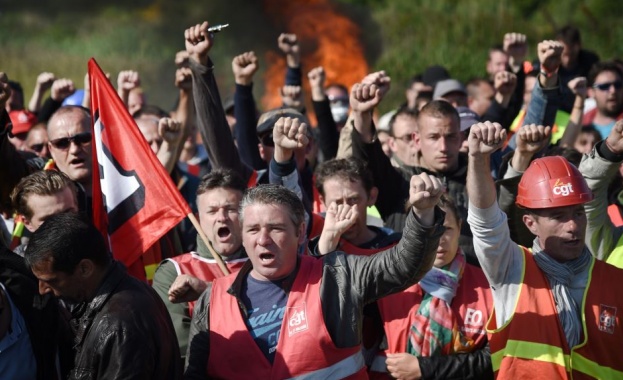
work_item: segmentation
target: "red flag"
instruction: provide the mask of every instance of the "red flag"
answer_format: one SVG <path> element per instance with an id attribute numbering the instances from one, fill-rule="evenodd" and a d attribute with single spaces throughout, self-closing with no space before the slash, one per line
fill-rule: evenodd
<path id="1" fill-rule="evenodd" d="M 93 120 L 93 194 L 93 219 L 95 224 L 108 240 L 113 256 L 122 262 L 129 268 L 136 263 L 143 253 L 191 212 L 189 207 L 173 183 L 171 178 L 152 151 L 123 103 L 95 60 L 91 58 L 88 64 L 88 72 L 90 77 L 91 109 Z"/>

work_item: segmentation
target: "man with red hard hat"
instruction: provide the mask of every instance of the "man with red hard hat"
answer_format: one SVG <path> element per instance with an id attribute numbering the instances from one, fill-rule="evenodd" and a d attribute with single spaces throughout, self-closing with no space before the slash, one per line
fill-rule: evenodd
<path id="1" fill-rule="evenodd" d="M 470 201 L 468 221 L 473 229 L 475 251 L 492 289 L 495 311 L 487 326 L 494 372 L 498 379 L 515 379 L 519 378 L 546 379 L 623 378 L 623 333 L 621 316 L 623 312 L 623 291 L 611 285 L 612 279 L 621 278 L 623 271 L 594 258 L 585 244 L 586 218 L 583 205 L 593 199 L 593 194 L 578 169 L 561 156 L 544 157 L 533 161 L 523 174 L 515 203 L 524 211 L 523 222 L 535 238 L 531 249 L 517 245 L 511 240 L 506 216 L 497 205 L 495 186 L 490 174 L 490 155 L 504 144 L 506 132 L 499 124 L 487 122 L 471 126 L 469 138 L 469 160 L 467 186 Z M 531 143 L 538 144 L 542 136 L 535 132 L 527 137 Z"/>

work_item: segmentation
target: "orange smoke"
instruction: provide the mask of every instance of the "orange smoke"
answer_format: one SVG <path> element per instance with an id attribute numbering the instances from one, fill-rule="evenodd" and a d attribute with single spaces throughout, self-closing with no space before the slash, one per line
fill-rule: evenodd
<path id="1" fill-rule="evenodd" d="M 264 8 L 275 24 L 282 28 L 284 32 L 297 34 L 301 48 L 301 63 L 306 101 L 310 102 L 309 83 L 307 79 L 307 73 L 316 66 L 324 66 L 327 78 L 325 84 L 343 84 L 349 88 L 355 83 L 359 82 L 368 72 L 368 67 L 360 40 L 360 31 L 357 25 L 351 20 L 337 12 L 328 0 L 264 0 Z M 261 100 L 265 110 L 281 106 L 281 99 L 279 95 L 279 90 L 285 83 L 286 62 L 282 53 L 277 49 L 266 54 L 267 68 L 265 74 L 265 94 Z M 275 38 L 275 47 L 277 42 Z"/>

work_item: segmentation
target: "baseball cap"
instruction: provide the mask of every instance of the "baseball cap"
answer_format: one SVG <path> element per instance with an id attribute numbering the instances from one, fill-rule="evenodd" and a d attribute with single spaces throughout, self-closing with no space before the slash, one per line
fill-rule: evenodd
<path id="1" fill-rule="evenodd" d="M 460 120 L 460 131 L 463 132 L 469 129 L 473 125 L 479 122 L 479 116 L 472 110 L 467 107 L 462 106 L 455 108 L 459 114 Z"/>
<path id="2" fill-rule="evenodd" d="M 27 133 L 33 125 L 34 126 L 37 122 L 37 118 L 35 114 L 26 110 L 15 110 L 8 113 L 13 126 L 12 129 L 12 135 Z"/>
<path id="3" fill-rule="evenodd" d="M 62 105 L 62 106 L 66 106 L 70 105 L 75 106 L 81 106 L 82 104 L 85 92 L 84 89 L 77 89 L 74 93 L 63 100 Z"/>
<path id="4" fill-rule="evenodd" d="M 442 66 L 438 65 L 434 65 L 427 68 L 422 75 L 422 82 L 427 85 L 434 88 L 436 84 L 440 81 L 451 78 L 446 68 Z"/>
<path id="5" fill-rule="evenodd" d="M 455 79 L 448 79 L 439 81 L 435 87 L 433 97 L 434 101 L 435 100 L 439 99 L 448 94 L 452 92 L 460 92 L 467 95 L 466 89 L 461 82 Z"/>
<path id="6" fill-rule="evenodd" d="M 260 136 L 268 132 L 272 131 L 273 128 L 278 119 L 282 117 L 287 117 L 299 119 L 302 122 L 306 123 L 308 127 L 311 127 L 310 123 L 306 116 L 302 114 L 293 108 L 283 107 L 284 108 L 279 108 L 268 111 L 261 115 L 258 121 L 257 130 L 257 135 Z"/>

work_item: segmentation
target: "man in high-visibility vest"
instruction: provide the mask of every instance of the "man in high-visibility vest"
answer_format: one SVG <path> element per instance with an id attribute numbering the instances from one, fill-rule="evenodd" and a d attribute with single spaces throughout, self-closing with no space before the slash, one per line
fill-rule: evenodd
<path id="1" fill-rule="evenodd" d="M 506 133 L 499 124 L 486 122 L 471 126 L 469 138 L 469 159 L 467 188 L 470 202 L 468 221 L 472 227 L 475 250 L 492 289 L 495 311 L 487 326 L 494 374 L 500 379 L 581 379 L 590 378 L 611 379 L 623 377 L 623 330 L 621 324 L 621 311 L 623 307 L 623 291 L 611 284 L 614 279 L 623 277 L 623 271 L 594 258 L 584 243 L 587 222 L 583 204 L 593 200 L 593 195 L 578 169 L 561 156 L 546 157 L 535 160 L 523 174 L 515 203 L 524 210 L 523 222 L 536 237 L 531 249 L 517 245 L 511 240 L 506 216 L 497 205 L 495 185 L 489 173 L 490 155 L 504 144 Z M 540 143 L 542 136 L 534 135 L 534 144 Z"/>

